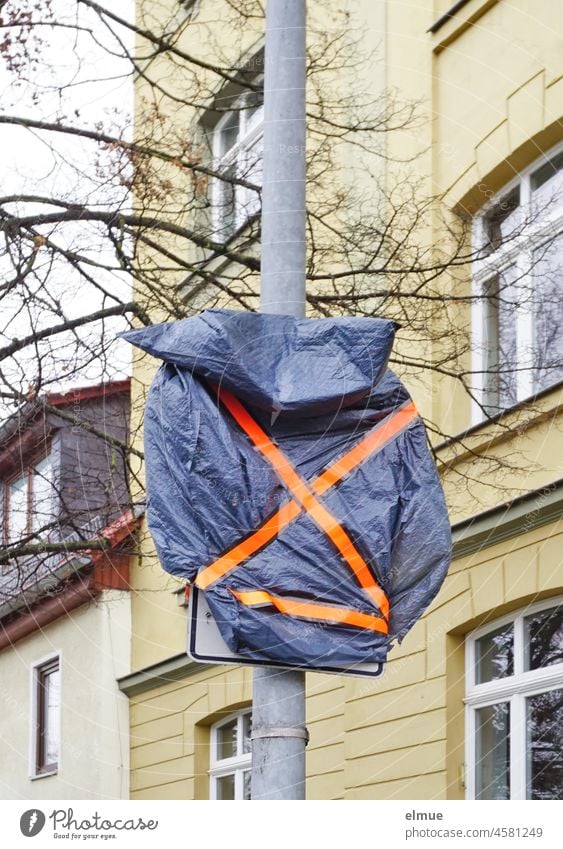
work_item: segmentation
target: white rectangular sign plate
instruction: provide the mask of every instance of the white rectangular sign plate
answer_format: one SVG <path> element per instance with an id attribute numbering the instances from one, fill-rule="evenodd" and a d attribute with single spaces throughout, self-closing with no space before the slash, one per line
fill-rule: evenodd
<path id="1" fill-rule="evenodd" d="M 223 639 L 205 598 L 205 594 L 192 585 L 190 593 L 188 611 L 188 639 L 187 654 L 193 661 L 210 664 L 240 664 L 256 666 L 260 665 L 273 667 L 305 669 L 309 667 L 288 666 L 273 661 L 263 662 L 252 660 L 231 651 Z M 383 671 L 383 664 L 366 662 L 347 667 L 333 668 L 316 667 L 310 671 L 323 672 L 360 677 L 379 677 Z"/>

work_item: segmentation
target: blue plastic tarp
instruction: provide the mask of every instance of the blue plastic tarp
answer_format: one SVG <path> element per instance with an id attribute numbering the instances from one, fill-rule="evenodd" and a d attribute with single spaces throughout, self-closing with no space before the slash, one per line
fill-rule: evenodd
<path id="1" fill-rule="evenodd" d="M 296 319 L 290 316 L 207 310 L 197 317 L 123 333 L 131 343 L 164 361 L 151 386 L 145 413 L 145 451 L 149 526 L 164 570 L 191 582 L 217 559 L 252 534 L 293 497 L 283 480 L 218 398 L 218 387 L 230 391 L 276 444 L 298 474 L 309 483 L 389 417 L 409 404 L 409 393 L 387 365 L 395 330 L 393 321 L 359 318 Z M 306 509 L 272 539 L 206 590 L 207 600 L 228 646 L 248 659 L 326 668 L 385 661 L 391 640 L 402 639 L 437 594 L 447 571 L 451 552 L 450 528 L 443 493 L 421 419 L 415 417 L 401 432 L 318 497 L 323 506 L 342 527 L 390 601 L 389 634 L 341 622 L 312 620 L 305 615 L 288 615 L 269 603 L 251 606 L 239 600 L 257 590 L 278 598 L 382 616 L 381 611 L 357 580 L 347 560 Z"/>

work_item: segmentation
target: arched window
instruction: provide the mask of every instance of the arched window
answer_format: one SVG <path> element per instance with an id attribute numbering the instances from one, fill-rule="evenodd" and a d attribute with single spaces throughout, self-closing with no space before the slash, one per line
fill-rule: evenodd
<path id="1" fill-rule="evenodd" d="M 482 800 L 511 799 L 563 800 L 563 598 L 541 602 L 481 628 L 468 637 L 466 656 L 466 743 L 467 789 L 469 798 Z"/>
<path id="2" fill-rule="evenodd" d="M 487 203 L 474 221 L 473 248 L 477 259 L 474 264 L 473 368 L 479 404 L 475 404 L 474 421 L 479 421 L 483 416 L 479 403 L 492 415 L 563 381 L 563 150 L 559 149 L 541 157 Z"/>
<path id="3" fill-rule="evenodd" d="M 248 709 L 232 714 L 211 726 L 210 776 L 210 798 L 214 800 L 250 800 L 251 758 L 250 736 L 251 732 L 251 711 Z"/>

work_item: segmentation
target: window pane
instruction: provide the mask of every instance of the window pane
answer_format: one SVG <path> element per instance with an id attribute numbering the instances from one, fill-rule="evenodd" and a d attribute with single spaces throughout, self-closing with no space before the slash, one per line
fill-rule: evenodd
<path id="1" fill-rule="evenodd" d="M 43 458 L 43 460 L 36 464 L 33 470 L 32 491 L 32 528 L 34 531 L 38 530 L 52 519 L 52 497 L 53 493 L 52 484 L 52 466 L 50 457 Z"/>
<path id="2" fill-rule="evenodd" d="M 517 343 L 517 308 L 522 294 L 517 284 L 517 270 L 515 266 L 511 266 L 493 278 L 485 285 L 485 346 L 486 350 L 485 365 L 486 372 L 485 381 L 487 387 L 485 403 L 493 412 L 513 405 L 518 401 L 517 382 L 519 359 Z"/>
<path id="3" fill-rule="evenodd" d="M 510 799 L 509 748 L 510 731 L 509 724 L 509 703 L 500 703 L 476 710 L 476 764 L 475 768 L 476 790 L 476 799 L 485 800 L 501 800 Z"/>
<path id="4" fill-rule="evenodd" d="M 229 774 L 216 779 L 216 796 L 218 800 L 235 800 L 235 774 Z"/>
<path id="5" fill-rule="evenodd" d="M 519 207 L 520 201 L 520 188 L 516 187 L 501 199 L 484 218 L 485 244 L 484 246 L 486 253 L 491 253 L 516 235 L 520 221 Z"/>
<path id="6" fill-rule="evenodd" d="M 232 757 L 237 755 L 237 719 L 235 719 L 217 729 L 217 759 L 222 759 Z"/>
<path id="7" fill-rule="evenodd" d="M 247 108 L 245 111 L 245 123 L 246 133 L 250 133 L 263 122 L 263 115 L 264 111 L 262 93 L 257 93 L 253 99 L 249 99 Z"/>
<path id="8" fill-rule="evenodd" d="M 45 764 L 57 764 L 59 757 L 59 732 L 60 710 L 60 670 L 56 669 L 44 676 L 45 696 L 44 704 L 45 706 L 44 729 L 44 758 Z"/>
<path id="9" fill-rule="evenodd" d="M 263 173 L 263 140 L 261 136 L 252 146 L 248 148 L 245 159 L 244 168 L 241 176 L 250 183 L 259 187 L 262 185 Z M 245 199 L 244 203 L 244 207 L 241 212 L 244 219 L 248 219 L 260 210 L 260 196 L 258 191 L 247 189 L 244 194 Z"/>
<path id="10" fill-rule="evenodd" d="M 251 770 L 246 770 L 243 774 L 243 800 L 251 800 Z"/>
<path id="11" fill-rule="evenodd" d="M 222 238 L 226 239 L 235 233 L 237 226 L 238 200 L 239 188 L 229 181 L 237 177 L 237 169 L 235 164 L 223 171 L 225 179 L 218 180 L 217 201 L 216 218 L 218 222 L 218 231 Z"/>
<path id="12" fill-rule="evenodd" d="M 563 379 L 563 233 L 533 252 L 534 306 L 534 391 L 540 391 Z"/>
<path id="13" fill-rule="evenodd" d="M 240 111 L 237 110 L 229 114 L 225 121 L 217 131 L 219 135 L 219 156 L 222 156 L 233 147 L 237 140 L 239 131 Z"/>
<path id="14" fill-rule="evenodd" d="M 26 534 L 28 518 L 28 478 L 26 474 L 13 481 L 10 485 L 9 490 L 9 503 L 8 532 L 9 542 L 16 542 Z"/>
<path id="15" fill-rule="evenodd" d="M 562 195 L 563 185 L 563 151 L 536 170 L 531 177 L 531 185 L 534 196 L 534 209 L 538 212 L 549 212 L 554 205 L 558 205 L 563 199 Z"/>
<path id="16" fill-rule="evenodd" d="M 513 675 L 513 623 L 489 633 L 475 642 L 475 683 L 479 684 Z"/>
<path id="17" fill-rule="evenodd" d="M 37 752 L 37 770 L 41 772 L 58 765 L 60 745 L 60 669 L 56 660 L 37 670 L 37 717 L 38 729 Z"/>
<path id="18" fill-rule="evenodd" d="M 251 750 L 251 741 L 252 719 L 251 714 L 245 714 L 242 719 L 243 721 L 243 753 L 249 753 Z"/>
<path id="19" fill-rule="evenodd" d="M 563 800 L 563 688 L 536 695 L 527 699 L 527 798 L 538 800 Z"/>
<path id="20" fill-rule="evenodd" d="M 524 621 L 526 653 L 525 654 L 525 671 L 546 667 L 563 662 L 563 605 L 526 617 Z"/>

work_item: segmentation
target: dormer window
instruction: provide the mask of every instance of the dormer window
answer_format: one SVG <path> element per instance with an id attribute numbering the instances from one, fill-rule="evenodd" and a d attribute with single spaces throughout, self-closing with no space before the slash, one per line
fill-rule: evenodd
<path id="1" fill-rule="evenodd" d="M 8 544 L 13 544 L 30 534 L 37 533 L 52 520 L 53 512 L 53 480 L 51 456 L 47 455 L 40 460 L 30 464 L 22 469 L 18 474 L 7 481 L 4 486 L 4 541 Z"/>

